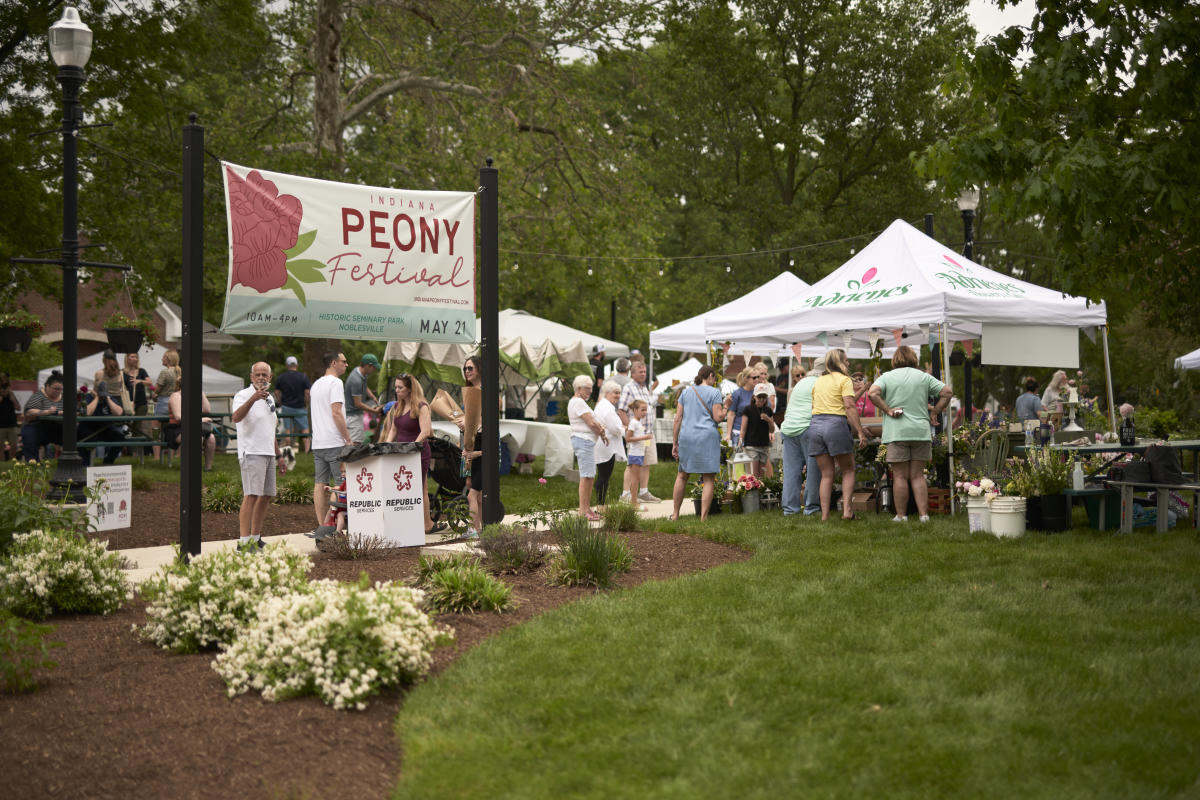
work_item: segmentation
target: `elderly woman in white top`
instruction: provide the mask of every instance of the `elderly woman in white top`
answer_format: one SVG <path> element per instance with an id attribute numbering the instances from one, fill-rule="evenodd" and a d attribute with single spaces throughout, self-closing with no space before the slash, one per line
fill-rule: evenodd
<path id="1" fill-rule="evenodd" d="M 596 473 L 594 450 L 597 440 L 607 444 L 609 438 L 604 428 L 595 418 L 587 402 L 595 382 L 590 376 L 582 375 L 576 377 L 573 382 L 574 395 L 568 403 L 568 415 L 571 434 L 571 442 L 578 464 L 580 477 L 579 484 L 579 514 L 591 521 L 598 521 L 602 518 L 590 508 L 589 504 Z"/>
<path id="2" fill-rule="evenodd" d="M 617 461 L 625 462 L 626 458 L 623 441 L 624 427 L 616 408 L 623 386 L 614 380 L 608 380 L 602 385 L 600 398 L 597 402 L 593 414 L 594 418 L 605 430 L 607 441 L 597 441 L 594 450 L 594 461 L 596 465 L 595 496 L 597 506 L 605 507 L 609 481 Z"/>
<path id="3" fill-rule="evenodd" d="M 1061 418 L 1062 409 L 1060 402 L 1068 391 L 1069 385 L 1069 380 L 1064 370 L 1058 370 L 1053 375 L 1042 396 L 1042 405 L 1054 418 L 1055 422 Z"/>

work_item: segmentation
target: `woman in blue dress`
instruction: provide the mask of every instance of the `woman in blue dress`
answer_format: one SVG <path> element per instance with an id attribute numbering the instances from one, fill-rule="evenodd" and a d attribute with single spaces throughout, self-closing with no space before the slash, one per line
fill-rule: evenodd
<path id="1" fill-rule="evenodd" d="M 691 474 L 700 474 L 702 481 L 701 519 L 706 520 L 715 489 L 715 475 L 720 471 L 721 441 L 718 425 L 724 419 L 726 411 L 720 391 L 714 387 L 716 374 L 710 366 L 705 365 L 700 368 L 693 385 L 682 387 L 677 396 L 677 407 L 673 430 L 673 454 L 679 465 L 673 493 L 674 511 L 671 519 L 678 519 L 688 480 Z"/>

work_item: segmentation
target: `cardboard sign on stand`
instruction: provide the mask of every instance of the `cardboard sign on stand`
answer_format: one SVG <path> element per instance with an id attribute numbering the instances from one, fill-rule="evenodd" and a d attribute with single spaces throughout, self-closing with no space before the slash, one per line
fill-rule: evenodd
<path id="1" fill-rule="evenodd" d="M 420 452 L 377 455 L 345 464 L 348 514 L 347 523 L 349 533 L 379 537 L 391 546 L 420 546 L 425 544 L 422 482 Z"/>

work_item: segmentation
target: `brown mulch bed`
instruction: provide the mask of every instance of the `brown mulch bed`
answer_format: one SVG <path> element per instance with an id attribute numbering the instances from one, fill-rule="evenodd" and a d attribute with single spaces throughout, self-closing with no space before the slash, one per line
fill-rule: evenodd
<path id="1" fill-rule="evenodd" d="M 174 655 L 138 641 L 130 626 L 145 622 L 144 604 L 137 601 L 108 618 L 73 616 L 51 619 L 57 627 L 50 639 L 65 644 L 51 653 L 59 666 L 43 674 L 37 692 L 0 696 L 0 764 L 5 798 L 91 798 L 170 797 L 175 798 L 386 797 L 399 775 L 401 746 L 391 727 L 405 693 L 394 690 L 372 700 L 364 712 L 335 711 L 312 697 L 270 704 L 256 694 L 227 699 L 221 679 L 211 668 L 212 654 Z M 439 616 L 456 632 L 456 642 L 435 652 L 434 676 L 482 640 L 547 610 L 595 593 L 593 589 L 551 587 L 538 575 L 505 577 L 519 603 L 513 613 Z M 621 588 L 703 570 L 749 557 L 742 551 L 689 536 L 640 532 L 627 535 L 634 554 L 634 568 L 616 581 Z M 111 547 L 130 548 L 178 542 L 178 486 L 162 483 L 152 490 L 133 493 L 133 527 L 109 538 Z M 315 556 L 311 577 L 354 580 L 365 570 L 373 580 L 405 579 L 416 574 L 417 553 L 411 549 L 387 551 L 365 562 L 338 560 L 325 553 Z M 277 506 L 270 511 L 265 534 L 309 531 L 316 521 L 311 507 Z M 237 537 L 237 514 L 203 514 L 204 540 Z"/>

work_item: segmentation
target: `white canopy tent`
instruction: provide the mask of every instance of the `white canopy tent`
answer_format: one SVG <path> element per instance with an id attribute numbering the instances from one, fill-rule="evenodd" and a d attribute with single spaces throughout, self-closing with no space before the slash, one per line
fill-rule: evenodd
<path id="1" fill-rule="evenodd" d="M 935 340 L 947 342 L 984 338 L 984 362 L 989 362 L 985 327 L 998 332 L 1008 327 L 1017 332 L 1032 327 L 1086 329 L 1100 327 L 1105 331 L 1105 366 L 1111 426 L 1115 429 L 1107 345 L 1105 304 L 1070 296 L 984 268 L 953 251 L 902 220 L 895 220 L 886 230 L 843 265 L 797 297 L 741 318 L 706 318 L 705 333 L 712 340 L 752 340 L 824 345 L 830 347 L 874 346 L 882 341 L 894 345 L 896 336 L 913 345 Z M 949 347 L 942 347 L 945 374 L 949 374 Z"/>
<path id="2" fill-rule="evenodd" d="M 656 377 L 659 382 L 659 391 L 670 387 L 675 381 L 684 384 L 693 382 L 703 363 L 695 357 L 691 357 L 677 366 L 658 374 Z"/>
<path id="3" fill-rule="evenodd" d="M 705 321 L 710 318 L 726 317 L 736 319 L 754 315 L 764 308 L 772 307 L 792 300 L 808 288 L 807 284 L 789 271 L 784 271 L 766 283 L 738 298 L 694 317 L 686 319 L 650 333 L 650 346 L 652 350 L 664 350 L 697 353 L 707 353 L 710 339 L 706 334 Z M 770 355 L 781 348 L 778 343 L 739 339 L 733 342 L 729 349 L 731 354 L 741 354 L 748 352 L 760 356 Z"/>
<path id="4" fill-rule="evenodd" d="M 209 397 L 229 395 L 235 394 L 248 385 L 248 378 L 244 379 L 202 364 L 202 390 Z M 167 349 L 160 345 L 144 345 L 138 353 L 141 366 L 146 370 L 152 381 L 156 378 L 161 368 L 162 355 Z M 77 360 L 77 375 L 80 385 L 92 386 L 95 373 L 103 368 L 102 353 L 98 353 Z M 44 384 L 53 370 L 62 371 L 62 364 L 41 370 L 38 375 L 39 386 Z M 124 354 L 117 354 L 119 364 L 124 368 Z"/>
<path id="5" fill-rule="evenodd" d="M 1180 357 L 1175 360 L 1175 368 L 1179 370 L 1195 370 L 1200 369 L 1200 348 L 1185 355 Z"/>

